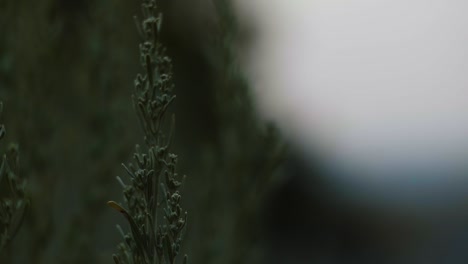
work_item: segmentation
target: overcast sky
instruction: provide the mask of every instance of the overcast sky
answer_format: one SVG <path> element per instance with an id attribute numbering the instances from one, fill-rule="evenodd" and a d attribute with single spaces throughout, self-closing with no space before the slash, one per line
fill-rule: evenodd
<path id="1" fill-rule="evenodd" d="M 257 30 L 256 38 L 248 56 L 249 76 L 254 86 L 260 110 L 264 116 L 277 122 L 286 134 L 303 146 L 313 146 L 330 159 L 382 171 L 398 168 L 410 168 L 416 170 L 440 170 L 441 174 L 433 173 L 443 182 L 451 182 L 444 169 L 465 167 L 468 162 L 468 15 L 468 2 L 459 0 L 270 0 L 237 0 L 245 21 L 252 23 Z M 405 174 L 393 173 L 384 177 L 397 177 Z"/>

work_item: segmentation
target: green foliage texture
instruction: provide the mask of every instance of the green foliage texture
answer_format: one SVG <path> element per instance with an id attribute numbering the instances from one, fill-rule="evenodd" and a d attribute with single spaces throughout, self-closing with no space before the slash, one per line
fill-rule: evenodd
<path id="1" fill-rule="evenodd" d="M 17 142 L 21 147 L 21 176 L 27 180 L 27 200 L 18 204 L 22 196 L 23 180 L 17 180 L 18 196 L 11 192 L 9 178 L 20 175 L 16 145 L 5 146 L 0 142 L 1 151 L 7 157 L 0 183 L 0 199 L 10 199 L 10 208 L 15 210 L 12 229 L 8 228 L 8 244 L 0 254 L 0 263 L 12 264 L 33 263 L 37 264 L 126 263 L 171 263 L 185 261 L 183 252 L 190 256 L 190 263 L 261 263 L 265 254 L 262 237 L 261 209 L 268 192 L 281 174 L 280 166 L 286 151 L 281 137 L 274 127 L 258 120 L 250 89 L 237 58 L 238 45 L 243 33 L 229 1 L 215 0 L 159 1 L 157 11 L 152 0 L 144 0 L 141 19 L 133 20 L 132 15 L 142 7 L 140 1 L 90 0 L 69 1 L 55 0 L 0 0 L 0 98 L 8 108 L 0 123 L 8 124 L 8 141 Z M 117 200 L 110 203 L 124 218 L 104 205 L 111 199 Z M 129 101 L 129 87 L 134 83 L 133 99 Z M 123 169 L 115 165 L 132 159 Z M 177 113 L 177 131 L 172 118 Z M 135 144 L 139 138 L 144 138 L 136 149 Z M 126 174 L 115 182 L 115 175 Z M 171 91 L 175 86 L 178 100 Z M 164 13 L 164 27 L 161 18 L 160 13 Z M 114 231 L 117 223 L 121 232 Z"/>
<path id="2" fill-rule="evenodd" d="M 18 146 L 12 143 L 9 147 L 8 154 L 4 154 L 0 167 L 0 188 L 1 192 L 0 203 L 0 253 L 1 255 L 6 247 L 7 247 L 18 231 L 24 218 L 25 212 L 30 202 L 26 192 L 26 182 L 19 178 L 19 163 Z M 0 140 L 2 140 L 6 134 L 6 130 L 4 125 L 0 123 Z M 0 119 L 3 111 L 3 103 L 0 102 Z"/>

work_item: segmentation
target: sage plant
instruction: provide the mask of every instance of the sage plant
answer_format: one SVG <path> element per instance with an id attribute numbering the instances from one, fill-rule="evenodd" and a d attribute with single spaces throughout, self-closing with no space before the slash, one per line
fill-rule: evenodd
<path id="1" fill-rule="evenodd" d="M 113 256 L 115 263 L 142 264 L 173 264 L 177 262 L 187 220 L 187 212 L 182 209 L 179 190 L 182 184 L 182 178 L 176 172 L 177 155 L 170 152 L 171 138 L 174 125 L 174 116 L 168 121 L 167 114 L 168 108 L 175 99 L 175 95 L 171 92 L 174 86 L 172 63 L 171 58 L 166 55 L 166 49 L 160 40 L 162 16 L 159 12 L 155 0 L 142 0 L 142 19 L 135 18 L 137 29 L 142 39 L 140 46 L 140 58 L 144 73 L 137 75 L 134 83 L 133 104 L 144 133 L 145 146 L 141 147 L 137 144 L 133 162 L 123 166 L 130 179 L 130 183 L 126 183 L 120 177 L 116 178 L 123 188 L 125 207 L 111 200 L 107 204 L 124 215 L 130 226 L 130 232 L 126 234 L 120 226 L 117 226 L 125 241 L 118 246 L 119 252 Z M 165 132 L 170 126 L 169 137 Z M 186 254 L 183 258 L 183 263 L 187 262 Z"/>

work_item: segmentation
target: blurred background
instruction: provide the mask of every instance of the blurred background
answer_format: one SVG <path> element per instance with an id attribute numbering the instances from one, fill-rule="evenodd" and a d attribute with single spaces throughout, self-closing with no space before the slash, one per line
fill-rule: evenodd
<path id="1" fill-rule="evenodd" d="M 159 6 L 164 15 L 163 39 L 174 62 L 177 100 L 172 110 L 177 116 L 174 151 L 179 155 L 179 173 L 187 176 L 183 192 L 184 206 L 190 214 L 184 250 L 192 263 L 465 263 L 468 259 L 468 180 L 467 173 L 468 143 L 467 34 L 468 19 L 463 16 L 468 4 L 455 0 L 425 2 L 419 0 L 287 1 L 159 0 Z M 4 102 L 3 122 L 7 129 L 6 141 L 19 143 L 22 177 L 27 180 L 32 203 L 19 233 L 0 256 L 0 263 L 113 263 L 112 255 L 121 239 L 115 224 L 128 228 L 121 216 L 106 206 L 108 200 L 123 201 L 121 188 L 114 176 L 125 176 L 120 164 L 130 161 L 135 144 L 142 143 L 142 134 L 131 101 L 134 77 L 141 69 L 138 50 L 139 39 L 132 15 L 139 15 L 139 1 L 1 0 L 0 6 L 0 101 Z M 2 142 L 2 153 L 8 147 Z"/>

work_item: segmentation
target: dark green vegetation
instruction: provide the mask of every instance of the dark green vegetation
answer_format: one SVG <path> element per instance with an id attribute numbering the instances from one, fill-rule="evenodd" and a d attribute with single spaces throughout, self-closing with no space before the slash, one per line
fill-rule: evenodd
<path id="1" fill-rule="evenodd" d="M 265 196 L 279 174 L 278 167 L 284 155 L 284 147 L 275 129 L 257 119 L 250 96 L 250 90 L 237 61 L 236 50 L 241 30 L 227 1 L 161 1 L 157 6 L 164 15 L 164 22 L 155 34 L 152 16 L 158 21 L 160 13 L 145 13 L 139 34 L 132 17 L 140 8 L 138 1 L 69 1 L 49 0 L 42 1 L 6 0 L 0 2 L 0 29 L 5 37 L 0 40 L 0 98 L 6 104 L 5 122 L 8 126 L 8 140 L 19 143 L 21 154 L 21 175 L 27 177 L 31 203 L 20 229 L 11 244 L 0 254 L 0 263 L 114 263 L 115 244 L 122 242 L 122 236 L 115 229 L 116 223 L 120 226 L 125 239 L 116 256 L 122 263 L 153 263 L 161 258 L 169 264 L 179 251 L 191 256 L 189 263 L 261 263 L 263 253 L 262 232 L 259 214 Z M 121 186 L 115 180 L 115 175 L 122 175 L 122 169 L 116 165 L 133 159 L 132 166 L 126 165 L 129 176 L 121 177 L 124 188 L 124 203 L 120 204 Z M 141 45 L 143 74 L 137 77 L 136 90 L 132 88 L 133 78 L 139 70 L 138 47 L 148 36 L 152 46 Z M 109 200 L 117 200 L 111 206 L 132 217 L 129 221 L 104 205 Z M 145 137 L 133 157 L 129 156 L 137 140 Z M 177 129 L 171 130 L 173 112 L 177 114 Z M 140 120 L 135 117 L 130 96 L 131 91 L 134 95 L 133 101 Z M 176 158 L 180 175 L 188 174 L 184 181 L 175 172 Z M 173 100 L 171 82 L 177 93 L 177 101 Z M 185 209 L 189 212 L 188 221 L 182 225 L 179 220 L 185 221 Z M 6 181 L 1 181 L 2 188 L 7 188 Z M 179 238 L 185 238 L 178 249 Z M 165 43 L 166 51 L 157 43 Z M 159 208 L 155 200 L 159 192 Z M 153 63 L 147 64 L 147 54 Z M 183 187 L 176 188 L 183 181 Z"/>
<path id="2" fill-rule="evenodd" d="M 262 232 L 260 220 L 260 209 L 269 190 L 278 178 L 278 168 L 285 156 L 285 147 L 280 139 L 279 135 L 272 125 L 259 122 L 255 114 L 248 84 L 243 74 L 237 59 L 236 41 L 241 33 L 238 23 L 228 0 L 214 0 L 215 10 L 217 18 L 216 38 L 213 53 L 216 75 L 214 82 L 216 88 L 213 92 L 214 96 L 215 121 L 218 125 L 212 146 L 204 148 L 208 156 L 205 165 L 205 170 L 199 174 L 207 184 L 201 186 L 198 203 L 203 210 L 205 215 L 197 220 L 200 227 L 195 237 L 202 237 L 210 243 L 200 245 L 194 249 L 200 256 L 197 263 L 261 263 L 263 258 L 264 250 L 261 238 Z"/>
<path id="3" fill-rule="evenodd" d="M 0 203 L 0 254 L 4 251 L 16 234 L 21 226 L 24 216 L 26 208 L 29 206 L 29 199 L 26 193 L 26 182 L 19 178 L 19 163 L 18 148 L 15 144 L 11 144 L 8 149 L 8 153 L 3 155 L 0 165 L 0 188 L 1 192 Z M 2 140 L 6 134 L 6 130 L 4 125 L 0 123 L 0 140 Z M 0 119 L 3 111 L 3 105 L 0 101 Z"/>

